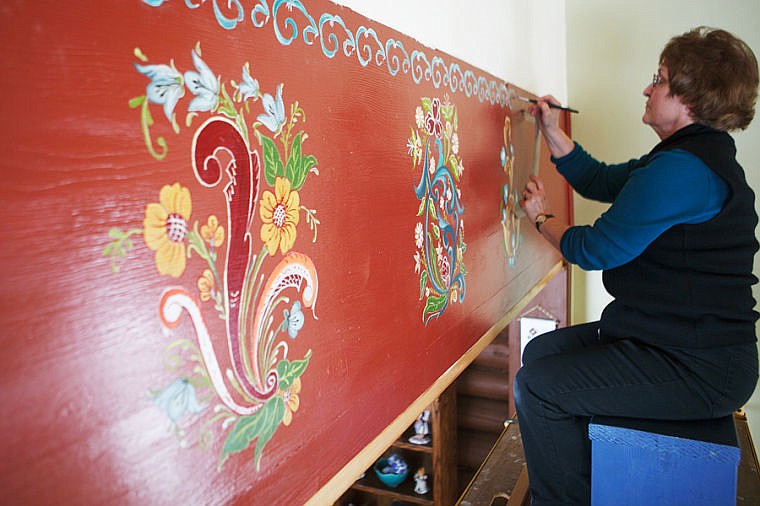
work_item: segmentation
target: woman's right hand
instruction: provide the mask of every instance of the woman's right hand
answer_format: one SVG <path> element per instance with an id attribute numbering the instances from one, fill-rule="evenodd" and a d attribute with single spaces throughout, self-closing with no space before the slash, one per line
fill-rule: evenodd
<path id="1" fill-rule="evenodd" d="M 571 152 L 574 147 L 574 142 L 559 127 L 559 121 L 560 109 L 550 108 L 549 103 L 561 105 L 557 99 L 550 95 L 546 95 L 537 99 L 538 104 L 531 104 L 528 112 L 534 117 L 541 132 L 544 136 L 546 140 L 552 155 L 556 158 L 561 157 Z"/>
<path id="2" fill-rule="evenodd" d="M 546 135 L 546 130 L 559 129 L 559 109 L 552 109 L 549 104 L 561 105 L 557 99 L 550 95 L 546 95 L 537 99 L 538 104 L 531 104 L 529 112 L 536 120 L 543 134 Z"/>

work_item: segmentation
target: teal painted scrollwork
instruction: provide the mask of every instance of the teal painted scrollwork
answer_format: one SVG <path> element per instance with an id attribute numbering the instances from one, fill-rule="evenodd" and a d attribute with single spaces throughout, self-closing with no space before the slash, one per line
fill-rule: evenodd
<path id="1" fill-rule="evenodd" d="M 390 39 L 386 42 L 386 52 L 387 64 L 389 72 L 393 77 L 401 70 L 404 74 L 408 73 L 411 63 L 409 55 L 404 47 L 402 42 Z M 396 53 L 392 54 L 392 50 L 400 51 L 403 55 L 401 59 Z"/>
<path id="2" fill-rule="evenodd" d="M 270 18 L 270 12 L 268 4 L 266 0 L 259 0 L 259 4 L 254 7 L 251 12 L 251 20 L 255 27 L 260 28 L 264 26 L 268 22 Z M 263 16 L 264 20 L 260 20 L 260 16 Z"/>
<path id="3" fill-rule="evenodd" d="M 373 49 L 369 42 L 359 45 L 360 40 L 373 39 L 378 49 L 375 55 L 375 61 L 378 66 L 384 62 L 385 58 L 384 46 L 380 41 L 374 29 L 360 26 L 356 33 L 357 53 L 357 57 L 361 65 L 365 68 L 373 59 Z"/>
<path id="4" fill-rule="evenodd" d="M 302 31 L 302 36 L 305 43 L 311 46 L 319 32 L 315 20 L 299 0 L 275 0 L 272 9 L 273 23 L 276 37 L 281 44 L 286 45 L 290 45 L 299 35 L 298 23 L 291 17 L 286 17 L 282 24 L 292 33 L 288 36 L 284 35 L 278 23 L 278 13 L 283 4 L 287 7 L 288 12 L 292 12 L 295 9 L 301 12 L 308 21 L 308 25 Z"/>
<path id="5" fill-rule="evenodd" d="M 225 0 L 227 8 L 236 10 L 236 14 L 232 17 L 226 16 L 222 11 L 217 0 L 214 0 L 213 5 L 213 9 L 218 22 L 224 29 L 231 30 L 236 28 L 237 24 L 243 21 L 244 17 L 244 10 L 239 0 Z"/>
<path id="6" fill-rule="evenodd" d="M 445 87 L 455 93 L 464 93 L 468 97 L 476 97 L 482 102 L 487 100 L 492 104 L 497 103 L 503 107 L 508 105 L 509 95 L 505 84 L 475 74 L 472 70 L 463 71 L 458 63 L 447 64 L 443 57 L 435 55 L 429 57 L 425 50 L 408 51 L 400 40 L 388 39 L 384 42 L 374 28 L 361 25 L 354 31 L 339 15 L 325 12 L 320 15 L 318 23 L 301 0 L 258 0 L 250 9 L 249 18 L 254 28 L 262 28 L 272 20 L 273 29 L 276 39 L 284 46 L 290 45 L 300 36 L 307 45 L 315 45 L 318 37 L 324 56 L 332 59 L 340 51 L 347 57 L 356 57 L 361 67 L 368 67 L 373 61 L 376 66 L 386 66 L 390 75 L 409 74 L 417 85 L 424 81 L 432 83 L 435 88 Z M 244 22 L 247 9 L 240 0 L 211 0 L 214 16 L 221 27 L 227 30 L 238 29 Z M 206 4 L 206 0 L 185 0 L 186 7 L 195 10 Z M 145 4 L 158 8 L 170 0 L 142 0 Z M 282 6 L 288 10 L 283 14 Z"/>
<path id="7" fill-rule="evenodd" d="M 327 30 L 334 28 L 336 24 L 343 29 L 343 33 L 347 36 L 343 44 L 343 51 L 346 56 L 350 56 L 354 46 L 353 37 L 353 33 L 348 29 L 340 16 L 325 13 L 320 17 L 319 26 L 319 31 L 323 53 L 329 58 L 333 58 L 337 53 L 339 49 L 340 41 L 338 35 Z"/>

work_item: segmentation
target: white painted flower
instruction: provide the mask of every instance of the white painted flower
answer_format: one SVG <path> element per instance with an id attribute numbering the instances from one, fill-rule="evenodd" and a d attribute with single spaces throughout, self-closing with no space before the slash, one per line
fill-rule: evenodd
<path id="1" fill-rule="evenodd" d="M 452 145 L 452 151 L 454 154 L 458 154 L 459 150 L 459 139 L 458 135 L 455 131 L 452 135 L 451 139 Z"/>
<path id="2" fill-rule="evenodd" d="M 409 138 L 407 142 L 408 154 L 414 158 L 415 156 L 416 147 L 414 141 L 413 143 L 413 139 Z"/>
<path id="3" fill-rule="evenodd" d="M 182 75 L 177 71 L 172 62 L 171 66 L 162 64 L 160 65 L 143 65 L 135 64 L 136 70 L 151 80 L 146 89 L 146 93 L 149 101 L 156 104 L 163 105 L 164 114 L 169 121 L 173 122 L 174 110 L 180 98 L 184 95 L 184 91 Z"/>
<path id="4" fill-rule="evenodd" d="M 153 400 L 156 405 L 175 423 L 186 414 L 195 414 L 204 410 L 206 406 L 199 403 L 193 386 L 187 379 L 179 378 L 173 382 L 167 387 L 154 395 Z"/>
<path id="5" fill-rule="evenodd" d="M 423 226 L 421 222 L 416 223 L 415 232 L 415 243 L 417 247 L 421 249 L 423 245 L 424 239 L 424 235 Z"/>
<path id="6" fill-rule="evenodd" d="M 196 96 L 191 102 L 188 107 L 188 111 L 212 111 L 216 109 L 219 98 L 219 80 L 200 57 L 194 49 L 191 53 L 193 61 L 196 67 L 197 71 L 186 71 L 184 77 L 189 90 Z"/>
<path id="7" fill-rule="evenodd" d="M 415 115 L 415 119 L 417 127 L 418 128 L 422 128 L 426 125 L 424 123 L 425 119 L 425 115 L 423 110 L 421 106 L 417 106 L 416 108 Z"/>
<path id="8" fill-rule="evenodd" d="M 259 92 L 259 84 L 257 80 L 252 78 L 249 71 L 249 66 L 247 62 L 242 69 L 242 81 L 239 86 L 238 89 L 242 97 L 242 100 L 246 100 L 253 97 L 254 99 L 258 98 Z"/>
<path id="9" fill-rule="evenodd" d="M 285 121 L 285 116 L 284 103 L 282 97 L 282 92 L 283 84 L 281 83 L 277 86 L 276 97 L 272 97 L 269 93 L 265 93 L 262 99 L 262 103 L 265 113 L 266 114 L 261 114 L 256 118 L 260 121 L 272 132 L 278 132 Z"/>

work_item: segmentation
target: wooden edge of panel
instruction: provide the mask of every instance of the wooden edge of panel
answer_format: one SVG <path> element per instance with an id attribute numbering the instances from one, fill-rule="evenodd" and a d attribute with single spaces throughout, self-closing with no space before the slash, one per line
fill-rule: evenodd
<path id="1" fill-rule="evenodd" d="M 466 352 L 372 441 L 353 458 L 304 504 L 308 506 L 321 506 L 334 503 L 355 481 L 365 471 L 383 454 L 409 426 L 425 408 L 432 404 L 441 393 L 453 383 L 456 379 L 508 324 L 523 311 L 534 297 L 547 285 L 550 280 L 564 268 L 564 262 L 560 261 L 510 309 Z"/>
<path id="2" fill-rule="evenodd" d="M 458 499 L 455 505 L 460 505 L 463 501 L 468 492 L 475 482 L 478 477 L 481 473 L 489 460 L 493 456 L 495 451 L 499 447 L 502 440 L 505 436 L 515 424 L 516 416 L 516 412 L 511 418 L 504 422 L 505 427 L 504 428 L 484 459 L 474 474 Z"/>

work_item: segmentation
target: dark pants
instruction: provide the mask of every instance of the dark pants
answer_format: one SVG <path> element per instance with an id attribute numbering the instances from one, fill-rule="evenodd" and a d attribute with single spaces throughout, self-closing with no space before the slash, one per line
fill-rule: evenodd
<path id="1" fill-rule="evenodd" d="M 757 381 L 758 359 L 756 343 L 700 350 L 678 350 L 657 348 L 632 339 L 612 340 L 600 335 L 598 322 L 560 329 L 540 336 L 528 343 L 523 354 L 523 367 L 518 371 L 514 386 L 515 401 L 526 458 L 533 506 L 546 505 L 584 505 L 590 502 L 590 442 L 587 437 L 590 416 L 597 415 L 658 419 L 704 419 L 725 416 L 740 408 L 750 397 Z"/>

